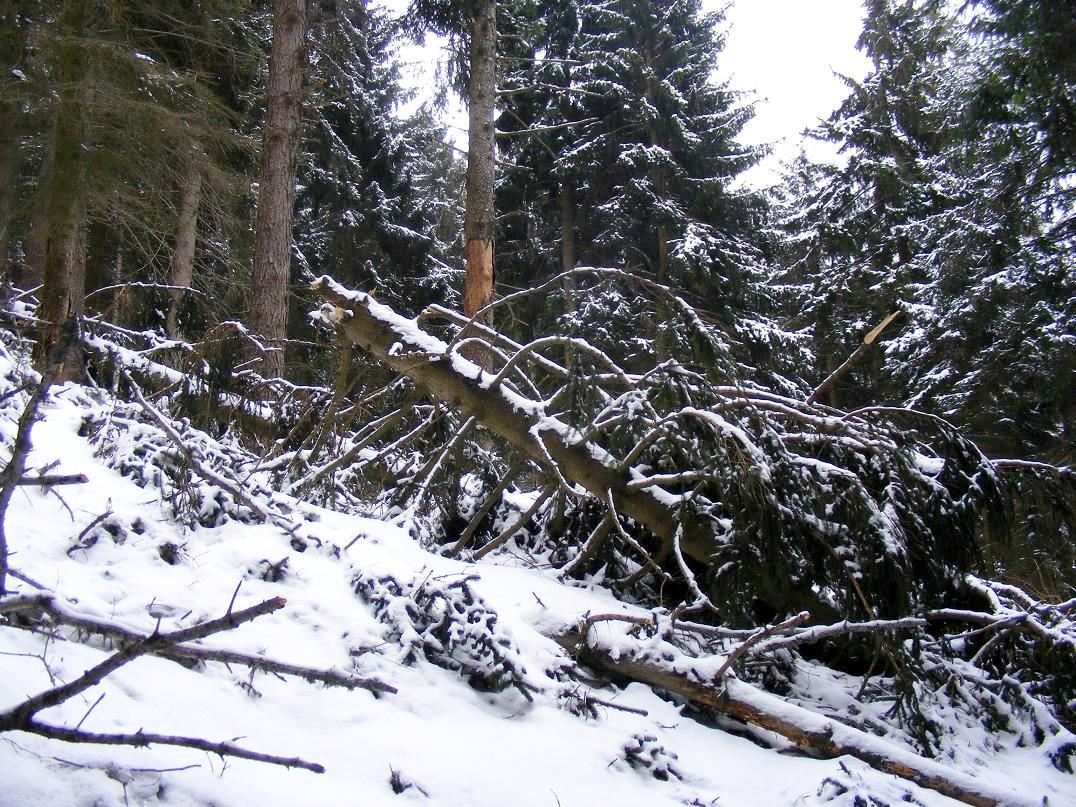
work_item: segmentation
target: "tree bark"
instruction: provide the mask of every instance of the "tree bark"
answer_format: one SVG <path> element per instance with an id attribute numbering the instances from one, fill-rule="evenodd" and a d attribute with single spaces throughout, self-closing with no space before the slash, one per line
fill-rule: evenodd
<path id="1" fill-rule="evenodd" d="M 0 101 L 0 272 L 6 271 L 8 246 L 10 241 L 11 223 L 17 186 L 19 111 L 16 104 Z"/>
<path id="2" fill-rule="evenodd" d="M 84 218 L 85 166 L 85 115 L 82 83 L 87 66 L 85 47 L 78 40 L 85 30 L 90 15 L 83 0 L 66 0 L 60 19 L 60 28 L 67 35 L 59 48 L 57 78 L 60 91 L 52 138 L 52 169 L 49 173 L 46 194 L 47 225 L 45 242 L 41 315 L 45 322 L 36 345 L 35 355 L 38 365 L 43 367 L 59 337 L 64 321 L 83 314 L 85 297 L 85 269 L 82 233 Z M 75 343 L 64 360 L 56 381 L 81 380 L 84 374 L 81 346 Z"/>
<path id="3" fill-rule="evenodd" d="M 14 70 L 23 66 L 25 59 L 26 41 L 23 16 L 27 12 L 22 3 L 15 2 L 9 11 L 0 11 L 0 173 L 0 271 L 6 273 L 8 248 L 11 236 L 11 225 L 17 192 L 17 173 L 19 162 L 19 136 L 21 124 L 20 91 L 2 86 L 17 87 L 19 82 L 14 75 Z"/>
<path id="4" fill-rule="evenodd" d="M 202 176 L 198 158 L 199 144 L 193 143 L 191 149 L 190 162 L 180 190 L 179 206 L 174 249 L 170 263 L 169 279 L 170 291 L 170 304 L 166 320 L 166 332 L 170 338 L 179 338 L 181 334 L 178 322 L 179 308 L 188 294 L 178 287 L 189 288 L 192 283 Z"/>
<path id="5" fill-rule="evenodd" d="M 601 649 L 589 646 L 577 632 L 553 638 L 585 665 L 657 687 L 745 722 L 774 732 L 825 757 L 852 756 L 879 770 L 892 774 L 976 807 L 1033 807 L 1045 802 L 1026 795 L 1007 790 L 987 779 L 979 779 L 920 756 L 895 744 L 800 707 L 732 678 L 708 682 L 655 660 L 635 658 L 630 652 L 620 652 L 615 657 Z"/>
<path id="6" fill-rule="evenodd" d="M 25 289 L 31 289 L 42 285 L 48 233 L 48 201 L 46 193 L 51 181 L 53 157 L 51 140 L 41 164 L 37 183 L 38 189 L 33 195 L 30 226 L 26 239 L 24 261 L 19 273 L 19 285 Z"/>
<path id="7" fill-rule="evenodd" d="M 561 183 L 560 194 L 561 222 L 561 256 L 562 272 L 568 272 L 576 268 L 575 244 L 575 201 L 573 187 L 567 179 Z M 575 294 L 576 284 L 574 275 L 565 276 L 563 285 L 565 297 L 565 310 L 569 313 L 574 313 L 576 309 Z"/>
<path id="8" fill-rule="evenodd" d="M 496 92 L 496 0 L 481 0 L 471 21 L 469 98 L 468 161 L 466 175 L 466 205 L 464 226 L 466 265 L 464 296 L 464 313 L 470 318 L 492 301 L 494 285 L 494 198 L 495 164 L 494 108 Z M 478 320 L 483 324 L 492 324 L 492 317 L 487 313 Z"/>
<path id="9" fill-rule="evenodd" d="M 303 69 L 305 60 L 308 13 L 308 0 L 273 0 L 273 35 L 269 66 L 269 80 L 262 140 L 253 271 L 247 325 L 270 349 L 260 357 L 259 371 L 266 377 L 280 377 L 283 373 L 286 332 L 296 168 L 300 143 Z"/>

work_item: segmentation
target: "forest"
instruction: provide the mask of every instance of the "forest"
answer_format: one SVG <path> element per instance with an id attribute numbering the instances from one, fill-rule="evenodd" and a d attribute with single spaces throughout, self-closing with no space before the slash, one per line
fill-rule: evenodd
<path id="1" fill-rule="evenodd" d="M 460 683 L 483 709 L 552 710 L 571 721 L 645 720 L 676 703 L 676 717 L 773 751 L 835 764 L 795 793 L 756 795 L 760 804 L 1061 804 L 1076 796 L 1076 16 L 1064 0 L 864 0 L 865 78 L 844 77 L 844 102 L 802 135 L 830 145 L 834 160 L 804 150 L 764 189 L 742 181 L 769 153 L 740 139 L 761 101 L 719 79 L 729 28 L 723 10 L 700 0 L 413 0 L 403 17 L 364 0 L 4 0 L 0 5 L 0 666 L 20 683 L 0 698 L 0 756 L 25 770 L 11 804 L 50 803 L 34 777 L 101 794 L 84 803 L 245 804 L 242 797 L 155 767 L 152 788 L 133 748 L 165 745 L 258 768 L 326 769 L 302 757 L 252 751 L 231 723 L 148 734 L 167 719 L 142 696 L 118 707 L 120 734 L 82 728 L 133 686 L 121 677 L 141 664 L 222 700 L 227 686 L 258 698 L 288 676 L 353 691 L 385 722 L 421 671 L 439 692 Z M 709 789 L 657 717 L 612 751 L 619 804 L 710 804 L 730 791 Z M 556 803 L 460 789 L 452 775 L 406 778 L 387 755 L 376 777 L 386 804 L 404 797 L 438 804 Z M 436 36 L 447 55 L 435 86 L 417 102 L 403 78 L 402 46 Z M 466 147 L 448 130 L 445 99 L 460 98 L 468 116 Z M 319 650 L 300 628 L 347 632 Z M 73 645 L 71 666 L 58 675 L 53 642 Z"/>

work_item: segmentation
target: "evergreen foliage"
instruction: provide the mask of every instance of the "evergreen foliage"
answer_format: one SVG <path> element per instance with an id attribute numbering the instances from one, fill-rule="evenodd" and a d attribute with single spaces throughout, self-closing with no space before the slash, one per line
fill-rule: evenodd
<path id="1" fill-rule="evenodd" d="M 1065 16 L 1053 3 L 983 0 L 957 16 L 943 0 L 870 0 L 861 43 L 873 69 L 815 134 L 841 148 L 840 164 L 794 163 L 783 189 L 772 196 L 737 183 L 764 152 L 738 142 L 754 106 L 714 77 L 724 46 L 722 13 L 704 14 L 700 0 L 569 0 L 498 3 L 497 214 L 498 334 L 468 331 L 444 309 L 427 313 L 455 346 L 488 337 L 490 359 L 514 394 L 627 474 L 626 491 L 646 490 L 641 477 L 660 478 L 682 536 L 707 532 L 684 557 L 671 534 L 608 512 L 594 490 L 582 495 L 544 465 L 485 435 L 472 418 L 345 350 L 329 359 L 307 317 L 313 294 L 298 289 L 322 274 L 413 316 L 435 304 L 460 308 L 463 169 L 429 107 L 405 119 L 396 45 L 405 28 L 440 31 L 456 52 L 456 88 L 467 85 L 466 40 L 475 3 L 416 2 L 406 26 L 363 2 L 321 5 L 311 36 L 290 294 L 293 368 L 286 380 L 267 384 L 237 365 L 250 336 L 234 322 L 250 274 L 255 122 L 259 119 L 269 22 L 264 6 L 231 0 L 169 4 L 67 0 L 0 17 L 7 77 L 0 89 L 0 156 L 19 165 L 18 213 L 0 215 L 10 256 L 32 268 L 35 231 L 78 234 L 64 260 L 87 271 L 92 311 L 125 324 L 161 329 L 167 295 L 140 290 L 140 313 L 110 286 L 130 280 L 160 282 L 177 243 L 181 191 L 192 172 L 201 183 L 193 285 L 209 303 L 181 313 L 184 334 L 209 333 L 198 348 L 179 348 L 153 334 L 124 334 L 124 346 L 149 356 L 184 351 L 183 368 L 206 382 L 184 384 L 186 405 L 212 397 L 198 423 L 223 429 L 218 412 L 260 410 L 249 398 L 271 397 L 281 434 L 254 431 L 273 484 L 345 509 L 368 507 L 408 520 L 430 541 L 485 542 L 478 554 L 513 545 L 582 575 L 606 574 L 634 598 L 676 606 L 709 601 L 719 618 L 746 623 L 804 608 L 836 618 L 902 614 L 946 603 L 973 568 L 1012 574 L 1036 565 L 1043 592 L 1071 582 L 1072 473 L 1041 464 L 993 466 L 987 455 L 1070 463 L 1076 395 L 1076 284 L 1073 277 L 1072 61 L 1055 32 Z M 208 505 L 163 441 L 146 440 L 116 466 L 166 490 L 193 524 L 215 524 L 243 510 L 241 497 Z M 817 403 L 803 399 L 892 312 L 902 312 Z M 1002 543 L 1003 519 L 991 520 L 1006 492 L 1020 544 Z M 541 488 L 549 491 L 521 506 L 517 489 Z M 592 537 L 616 525 L 618 541 Z"/>
<path id="2" fill-rule="evenodd" d="M 315 32 L 315 51 L 311 64 L 313 91 L 303 164 L 300 169 L 297 214 L 296 244 L 303 281 L 326 273 L 353 287 L 378 290 L 380 297 L 414 314 L 431 301 L 450 302 L 458 298 L 458 284 L 446 261 L 453 259 L 456 236 L 446 230 L 442 216 L 455 221 L 452 184 L 460 175 L 440 129 L 423 110 L 405 120 L 395 117 L 395 107 L 405 100 L 392 52 L 394 27 L 384 14 L 359 3 L 349 4 Z"/>
<path id="3" fill-rule="evenodd" d="M 1063 172 L 1044 182 L 1048 135 L 1036 123 L 1035 102 L 1009 95 L 1007 116 L 988 112 L 983 100 L 1006 74 L 999 65 L 997 38 L 975 39 L 940 3 L 887 0 L 870 4 L 862 44 L 875 68 L 863 83 L 850 82 L 851 94 L 820 133 L 840 146 L 847 160 L 843 166 L 797 165 L 793 201 L 786 209 L 790 280 L 803 285 L 799 316 L 814 327 L 819 379 L 851 353 L 865 333 L 894 310 L 906 312 L 900 327 L 887 330 L 882 350 L 874 350 L 847 375 L 829 401 L 851 407 L 879 400 L 901 402 L 941 414 L 964 426 L 991 452 L 1068 461 L 1073 419 L 1074 378 L 1072 242 L 1066 231 L 1073 211 Z"/>
<path id="4" fill-rule="evenodd" d="M 761 152 L 738 144 L 736 137 L 753 113 L 751 105 L 713 78 L 723 44 L 720 13 L 704 14 L 697 2 L 677 2 L 667 7 L 633 0 L 626 2 L 565 3 L 546 10 L 541 35 L 532 49 L 538 61 L 512 74 L 501 126 L 512 136 L 506 141 L 511 162 L 527 170 L 508 171 L 500 192 L 506 203 L 517 202 L 503 229 L 521 272 L 512 281 L 524 286 L 566 264 L 556 256 L 564 239 L 572 238 L 574 262 L 583 265 L 620 267 L 671 287 L 697 305 L 724 334 L 723 350 L 732 350 L 746 372 L 776 385 L 788 384 L 776 367 L 788 368 L 800 355 L 792 338 L 774 323 L 763 267 L 770 250 L 765 200 L 757 193 L 735 187 L 736 177 L 758 160 Z M 648 309 L 646 296 L 603 299 L 603 289 L 577 291 L 565 305 L 568 328 L 608 328 L 618 310 L 631 312 L 632 325 L 601 346 L 615 355 L 633 355 L 637 363 L 667 351 L 680 335 L 667 325 L 668 309 Z M 648 345 L 631 344 L 640 312 L 644 312 Z"/>

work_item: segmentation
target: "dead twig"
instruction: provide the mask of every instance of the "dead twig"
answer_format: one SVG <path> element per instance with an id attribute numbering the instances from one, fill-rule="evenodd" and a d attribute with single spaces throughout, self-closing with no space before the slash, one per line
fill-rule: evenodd
<path id="1" fill-rule="evenodd" d="M 37 713 L 65 702 L 104 680 L 108 675 L 139 657 L 232 629 L 261 616 L 283 608 L 286 601 L 282 598 L 273 598 L 237 612 L 229 612 L 219 618 L 198 625 L 164 634 L 156 632 L 132 642 L 70 682 L 49 689 L 25 700 L 20 704 L 0 714 L 0 731 L 22 731 L 68 742 L 119 745 L 147 746 L 155 743 L 193 748 L 224 756 L 243 758 L 266 763 L 300 768 L 320 773 L 324 771 L 323 766 L 294 757 L 288 758 L 252 751 L 227 742 L 213 742 L 198 738 L 147 733 L 140 730 L 133 734 L 103 734 L 81 731 L 81 721 L 74 729 L 50 725 L 36 720 Z M 54 604 L 50 595 L 37 595 L 33 597 L 23 597 L 0 604 L 0 614 L 39 607 L 46 608 Z"/>
<path id="2" fill-rule="evenodd" d="M 68 474 L 64 475 L 52 475 L 34 476 L 30 477 L 24 476 L 15 483 L 20 486 L 29 486 L 48 487 L 62 485 L 84 484 L 88 482 L 88 477 L 84 474 Z"/>
<path id="3" fill-rule="evenodd" d="M 195 661 L 242 665 L 255 670 L 297 677 L 312 682 L 349 689 L 364 689 L 376 693 L 396 694 L 397 690 L 390 685 L 374 679 L 360 677 L 340 672 L 297 665 L 268 658 L 233 651 L 186 645 L 175 645 L 150 650 L 151 654 L 179 662 Z M 86 633 L 106 637 L 125 644 L 145 641 L 148 637 L 144 634 L 112 624 L 71 613 L 59 605 L 50 593 L 12 599 L 0 604 L 0 615 L 17 612 L 47 614 L 55 623 L 65 625 Z M 41 628 L 40 624 L 16 624 L 15 627 L 37 630 Z"/>
<path id="4" fill-rule="evenodd" d="M 150 653 L 154 650 L 202 638 L 231 629 L 256 618 L 284 607 L 286 601 L 280 597 L 270 599 L 251 607 L 199 625 L 165 634 L 156 632 L 120 650 L 67 684 L 52 688 L 27 699 L 20 704 L 0 714 L 0 731 L 11 730 L 23 730 L 37 712 L 60 704 L 99 683 L 108 675 L 139 657 Z"/>
<path id="5" fill-rule="evenodd" d="M 298 768 L 317 773 L 324 773 L 325 769 L 321 764 L 306 761 L 298 757 L 285 757 L 258 752 L 243 748 L 230 742 L 212 742 L 203 739 L 183 736 L 156 734 L 139 731 L 133 734 L 114 734 L 94 733 L 54 726 L 31 719 L 22 730 L 48 738 L 74 743 L 88 743 L 106 745 L 126 745 L 138 747 L 147 747 L 154 744 L 185 747 L 216 754 L 222 757 L 227 756 L 292 768 Z"/>

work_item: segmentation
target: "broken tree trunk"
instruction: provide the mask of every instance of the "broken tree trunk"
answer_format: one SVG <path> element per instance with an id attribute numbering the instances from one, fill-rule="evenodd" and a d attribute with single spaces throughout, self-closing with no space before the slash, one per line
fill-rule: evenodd
<path id="1" fill-rule="evenodd" d="M 808 404 L 813 404 L 826 392 L 833 389 L 836 382 L 852 367 L 862 354 L 866 352 L 884 330 L 889 325 L 902 314 L 903 310 L 897 310 L 889 315 L 865 336 L 862 342 L 857 348 L 843 363 L 830 373 L 827 377 L 810 395 L 804 402 Z"/>
<path id="2" fill-rule="evenodd" d="M 662 689 L 746 723 L 772 731 L 817 754 L 829 758 L 847 755 L 862 760 L 874 768 L 892 774 L 976 807 L 1034 807 L 1043 803 L 1040 799 L 1005 790 L 986 780 L 977 778 L 916 754 L 893 743 L 790 703 L 736 679 L 726 677 L 717 681 L 702 681 L 695 675 L 655 660 L 635 658 L 626 652 L 613 655 L 588 644 L 577 630 L 553 638 L 579 661 L 589 667 L 609 672 Z"/>
<path id="3" fill-rule="evenodd" d="M 314 282 L 314 289 L 337 310 L 325 318 L 333 322 L 341 339 L 368 352 L 372 357 L 411 379 L 420 387 L 518 448 L 543 469 L 579 486 L 601 500 L 611 499 L 618 513 L 627 516 L 655 534 L 670 548 L 681 525 L 673 506 L 659 498 L 664 491 L 654 486 L 639 489 L 629 486 L 629 474 L 597 445 L 573 438 L 569 427 L 546 414 L 543 403 L 531 400 L 493 384 L 494 376 L 451 350 L 447 344 L 421 330 L 413 320 L 405 319 L 361 292 L 349 292 L 325 277 Z M 703 525 L 685 522 L 679 539 L 682 551 L 699 562 L 708 563 L 715 546 L 712 532 Z"/>
<path id="4" fill-rule="evenodd" d="M 494 201 L 495 175 L 494 110 L 496 96 L 496 0 L 482 0 L 474 10 L 470 23 L 470 48 L 468 101 L 469 119 L 466 181 L 465 234 L 466 272 L 464 294 L 464 313 L 469 317 L 474 317 L 491 302 L 494 288 Z M 491 324 L 491 313 L 487 312 L 477 319 L 485 325 Z"/>

